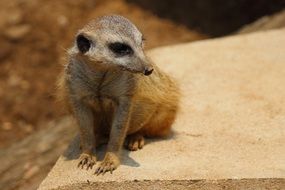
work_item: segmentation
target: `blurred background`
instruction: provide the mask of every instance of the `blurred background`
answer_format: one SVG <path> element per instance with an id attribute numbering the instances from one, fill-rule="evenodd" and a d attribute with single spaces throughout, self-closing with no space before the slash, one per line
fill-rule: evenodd
<path id="1" fill-rule="evenodd" d="M 229 35 L 234 35 L 268 29 L 280 28 L 285 26 L 285 0 L 277 0 L 271 1 L 263 0 L 170 0 L 0 0 L 0 150 L 0 189 L 35 189 L 48 172 L 74 135 L 76 130 L 73 124 L 55 100 L 55 85 L 56 79 L 65 61 L 65 52 L 72 44 L 75 33 L 90 20 L 106 14 L 120 14 L 132 20 L 146 36 L 146 49 L 161 46 L 201 40 Z"/>

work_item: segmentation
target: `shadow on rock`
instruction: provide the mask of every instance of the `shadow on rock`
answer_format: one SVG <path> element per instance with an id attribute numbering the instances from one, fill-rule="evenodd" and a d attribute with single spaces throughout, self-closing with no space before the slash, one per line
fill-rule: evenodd
<path id="1" fill-rule="evenodd" d="M 70 144 L 67 149 L 64 153 L 63 155 L 66 161 L 67 160 L 73 160 L 78 159 L 81 153 L 80 146 L 80 140 L 78 134 Z M 123 148 L 121 155 L 121 164 L 133 167 L 139 167 L 140 165 L 139 163 L 135 161 L 131 156 L 130 158 L 130 151 Z M 162 138 L 146 138 L 146 146 L 150 143 L 155 143 L 161 141 L 169 140 L 177 138 L 176 137 L 176 132 L 172 131 L 170 135 L 166 137 Z M 106 152 L 106 148 L 107 148 L 106 144 L 105 144 L 98 147 L 97 150 L 96 156 L 98 161 L 102 161 Z M 138 151 L 144 151 L 142 150 L 144 149 L 140 150 Z"/>

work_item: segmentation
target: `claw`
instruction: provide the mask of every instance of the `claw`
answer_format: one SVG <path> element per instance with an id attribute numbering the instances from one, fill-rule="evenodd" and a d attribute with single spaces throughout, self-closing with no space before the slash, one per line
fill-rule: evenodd
<path id="1" fill-rule="evenodd" d="M 88 170 L 93 168 L 93 164 L 88 164 L 86 169 Z"/>
<path id="2" fill-rule="evenodd" d="M 100 173 L 100 165 L 96 170 L 94 174 L 96 174 L 98 176 Z"/>
<path id="3" fill-rule="evenodd" d="M 85 164 L 87 163 L 87 159 L 85 158 L 82 163 L 81 168 L 82 169 L 83 169 Z"/>
<path id="4" fill-rule="evenodd" d="M 103 175 L 107 172 L 107 168 L 105 167 L 102 172 L 102 176 Z"/>
<path id="5" fill-rule="evenodd" d="M 97 176 L 101 174 L 103 169 L 101 167 L 97 174 Z"/>
<path id="6" fill-rule="evenodd" d="M 77 166 L 78 168 L 83 164 L 83 160 L 81 160 L 78 164 Z"/>

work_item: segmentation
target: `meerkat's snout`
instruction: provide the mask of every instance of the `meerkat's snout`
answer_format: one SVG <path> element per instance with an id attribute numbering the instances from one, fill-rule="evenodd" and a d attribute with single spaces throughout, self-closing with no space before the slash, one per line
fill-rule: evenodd
<path id="1" fill-rule="evenodd" d="M 143 54 L 145 53 L 139 54 L 142 55 L 137 57 L 139 57 L 138 61 L 139 60 L 137 63 L 137 65 L 140 65 L 140 69 L 139 69 L 141 73 L 142 73 L 146 76 L 147 76 L 151 75 L 154 69 L 152 63 L 151 65 L 151 61 Z"/>
<path id="2" fill-rule="evenodd" d="M 144 74 L 144 75 L 148 76 L 148 75 L 152 74 L 152 73 L 154 69 L 151 67 L 145 67 Z"/>

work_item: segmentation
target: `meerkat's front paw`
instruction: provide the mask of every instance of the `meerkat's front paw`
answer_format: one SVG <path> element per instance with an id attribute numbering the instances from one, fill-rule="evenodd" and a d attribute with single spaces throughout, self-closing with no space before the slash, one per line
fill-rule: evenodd
<path id="1" fill-rule="evenodd" d="M 135 151 L 139 149 L 142 149 L 144 145 L 144 137 L 140 134 L 134 134 L 127 136 L 125 145 L 126 149 L 127 149 L 131 151 Z"/>
<path id="2" fill-rule="evenodd" d="M 81 167 L 83 170 L 84 166 L 86 166 L 87 171 L 89 168 L 92 169 L 96 162 L 96 157 L 90 154 L 84 153 L 83 152 L 80 156 L 79 160 L 80 160 L 78 164 L 78 167 Z"/>
<path id="3" fill-rule="evenodd" d="M 97 174 L 98 175 L 102 173 L 103 174 L 107 173 L 106 172 L 110 171 L 111 174 L 120 164 L 120 161 L 118 157 L 115 153 L 109 152 L 107 152 L 104 159 L 100 164 L 96 170 L 94 174 Z"/>

